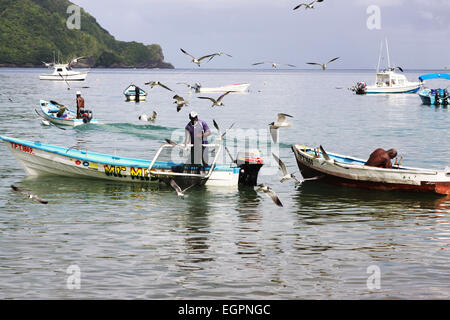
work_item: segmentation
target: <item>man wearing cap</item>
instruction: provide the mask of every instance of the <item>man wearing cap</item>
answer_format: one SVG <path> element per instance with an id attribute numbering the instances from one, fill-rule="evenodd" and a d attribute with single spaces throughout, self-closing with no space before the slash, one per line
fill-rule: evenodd
<path id="1" fill-rule="evenodd" d="M 203 146 L 203 144 L 208 144 L 207 138 L 211 133 L 211 132 L 206 122 L 198 119 L 198 115 L 196 111 L 192 111 L 189 115 L 190 122 L 186 125 L 185 130 L 186 136 L 185 140 L 185 144 L 193 144 L 193 147 L 191 147 L 191 164 L 203 164 L 205 167 L 207 164 L 207 154 L 205 151 L 206 147 Z"/>
<path id="2" fill-rule="evenodd" d="M 76 92 L 76 96 L 77 114 L 77 119 L 81 119 L 82 117 L 83 112 L 84 114 L 84 109 L 85 105 L 84 104 L 84 100 L 81 96 L 81 92 L 79 91 Z"/>

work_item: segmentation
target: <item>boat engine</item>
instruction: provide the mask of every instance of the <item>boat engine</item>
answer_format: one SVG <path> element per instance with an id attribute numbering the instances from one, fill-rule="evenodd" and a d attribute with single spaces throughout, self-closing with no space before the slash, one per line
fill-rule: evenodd
<path id="1" fill-rule="evenodd" d="M 435 95 L 435 104 L 438 105 L 442 104 L 442 99 L 440 93 L 440 89 L 437 89 Z"/>
<path id="2" fill-rule="evenodd" d="M 443 100 L 443 105 L 448 105 L 450 101 L 448 100 L 450 100 L 449 93 L 447 89 L 444 89 Z"/>
<path id="3" fill-rule="evenodd" d="M 355 89 L 355 93 L 358 94 L 365 94 L 366 88 L 366 83 L 364 82 L 358 82 L 356 85 Z"/>
<path id="4" fill-rule="evenodd" d="M 259 171 L 264 164 L 263 159 L 259 151 L 255 150 L 251 150 L 244 152 L 238 152 L 237 157 L 235 161 L 240 169 L 239 178 L 239 184 L 250 186 L 257 186 L 257 180 Z"/>
<path id="5" fill-rule="evenodd" d="M 92 111 L 88 110 L 84 110 L 84 112 L 82 114 L 83 123 L 88 123 L 92 120 L 93 116 L 93 115 Z"/>

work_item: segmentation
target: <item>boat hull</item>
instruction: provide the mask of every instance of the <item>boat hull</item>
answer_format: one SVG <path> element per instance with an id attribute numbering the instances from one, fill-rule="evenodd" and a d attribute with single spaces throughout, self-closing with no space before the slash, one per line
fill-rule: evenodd
<path id="1" fill-rule="evenodd" d="M 78 72 L 80 73 L 68 74 L 60 74 L 62 75 L 56 74 L 44 74 L 39 76 L 40 80 L 61 81 L 85 81 L 88 74 L 88 72 Z"/>
<path id="2" fill-rule="evenodd" d="M 311 149 L 303 146 L 292 146 L 299 169 L 304 178 L 322 177 L 318 180 L 331 185 L 383 191 L 398 191 L 411 192 L 430 193 L 446 195 L 450 194 L 450 168 L 445 171 L 436 171 L 413 168 L 385 169 L 365 166 L 363 160 L 336 155 L 331 155 L 331 160 L 326 160 L 319 154 L 316 155 Z"/>
<path id="3" fill-rule="evenodd" d="M 419 90 L 420 86 L 419 82 L 418 84 L 409 86 L 401 87 L 386 87 L 386 88 L 374 86 L 367 86 L 364 92 L 366 94 L 392 94 L 411 93 L 415 93 Z"/>
<path id="4" fill-rule="evenodd" d="M 43 144 L 5 137 L 0 137 L 6 144 L 10 150 L 29 176 L 62 176 L 76 178 L 82 178 L 108 180 L 139 183 L 158 183 L 160 179 L 147 170 L 151 162 L 146 160 L 124 158 L 113 156 Z M 239 179 L 240 168 L 232 166 L 216 166 L 206 184 L 208 186 L 237 187 Z M 170 168 L 165 168 L 163 162 L 161 172 L 170 172 Z"/>

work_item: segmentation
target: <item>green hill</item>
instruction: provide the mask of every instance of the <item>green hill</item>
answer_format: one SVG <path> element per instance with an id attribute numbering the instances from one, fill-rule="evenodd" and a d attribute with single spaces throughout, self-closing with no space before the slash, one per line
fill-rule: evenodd
<path id="1" fill-rule="evenodd" d="M 67 13 L 67 9 L 72 3 L 66 0 L 0 0 L 0 66 L 43 66 L 42 61 L 51 62 L 55 51 L 60 55 L 62 62 L 78 56 L 85 56 L 89 58 L 83 61 L 85 66 L 96 67 L 126 67 L 149 68 L 174 68 L 170 63 L 165 62 L 161 47 L 157 44 L 145 45 L 141 43 L 118 41 L 97 23 L 96 19 L 81 8 L 81 30 L 69 29 L 66 24 L 70 14 Z"/>

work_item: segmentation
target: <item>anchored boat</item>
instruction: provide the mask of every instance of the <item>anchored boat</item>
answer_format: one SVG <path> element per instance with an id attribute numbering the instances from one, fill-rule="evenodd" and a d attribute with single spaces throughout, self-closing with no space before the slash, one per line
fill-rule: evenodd
<path id="1" fill-rule="evenodd" d="M 54 70 L 53 73 L 39 75 L 40 80 L 64 81 L 84 81 L 87 76 L 89 71 L 74 71 L 70 66 L 70 64 L 48 64 L 49 67 L 53 67 Z"/>
<path id="2" fill-rule="evenodd" d="M 233 187 L 239 184 L 256 185 L 259 171 L 263 164 L 261 157 L 255 152 L 238 154 L 237 161 L 230 164 L 220 165 L 216 163 L 222 148 L 221 144 L 210 144 L 206 145 L 214 155 L 211 164 L 204 167 L 187 163 L 177 154 L 185 148 L 166 144 L 162 144 L 152 161 L 146 160 L 120 157 L 83 150 L 50 145 L 18 139 L 0 136 L 16 158 L 24 168 L 27 174 L 33 176 L 42 176 L 55 175 L 80 178 L 88 178 L 142 183 L 166 181 L 171 178 L 181 185 L 196 183 L 211 186 L 222 186 Z"/>
<path id="3" fill-rule="evenodd" d="M 298 166 L 304 178 L 321 177 L 319 180 L 333 185 L 385 191 L 403 191 L 429 193 L 441 194 L 446 195 L 450 194 L 450 166 L 441 171 L 399 166 L 390 169 L 366 166 L 364 160 L 336 154 L 328 153 L 321 149 L 308 147 L 304 145 L 293 145 L 292 149 L 295 155 Z"/>
<path id="4" fill-rule="evenodd" d="M 123 92 L 128 102 L 129 101 L 137 101 L 137 102 L 146 100 L 147 92 L 138 87 L 133 84 L 131 84 Z"/>
<path id="5" fill-rule="evenodd" d="M 426 105 L 450 105 L 450 95 L 447 88 L 440 88 L 432 89 L 424 87 L 418 93 L 418 94 L 422 101 Z M 428 74 L 420 76 L 419 79 L 425 85 L 425 80 L 436 79 L 445 79 L 450 80 L 450 75 L 443 73 L 435 73 L 431 74 Z"/>
<path id="6" fill-rule="evenodd" d="M 83 114 L 81 119 L 77 119 L 77 114 L 74 110 L 69 110 L 53 101 L 40 100 L 40 105 L 43 116 L 46 120 L 58 125 L 69 126 L 77 126 L 82 125 L 86 123 L 99 124 L 98 120 L 92 119 L 92 113 L 90 112 Z"/>

